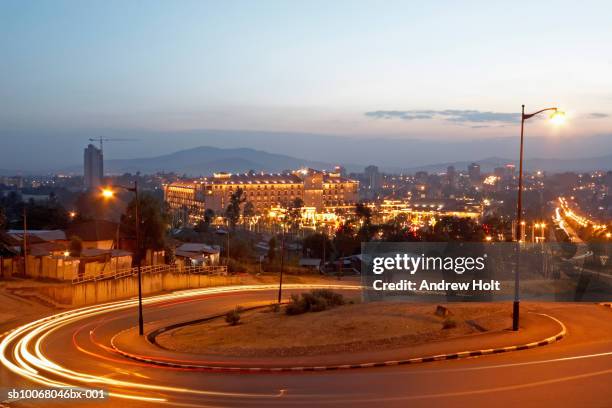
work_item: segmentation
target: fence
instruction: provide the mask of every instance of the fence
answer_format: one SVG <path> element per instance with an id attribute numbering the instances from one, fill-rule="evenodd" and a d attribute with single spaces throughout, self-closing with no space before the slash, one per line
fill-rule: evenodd
<path id="1" fill-rule="evenodd" d="M 15 257 L 3 258 L 5 257 L 0 257 L 0 278 L 9 278 L 13 276 L 13 275 L 17 275 L 22 274 L 23 270 L 23 262 L 19 258 Z"/>
<path id="2" fill-rule="evenodd" d="M 140 269 L 142 274 L 174 273 L 185 274 L 214 275 L 227 275 L 228 270 L 226 266 L 193 266 L 171 265 L 153 265 L 149 266 L 142 266 Z M 138 275 L 138 268 L 134 267 L 107 272 L 103 272 L 92 274 L 86 272 L 78 275 L 71 280 L 73 284 L 110 279 L 117 279 Z"/>

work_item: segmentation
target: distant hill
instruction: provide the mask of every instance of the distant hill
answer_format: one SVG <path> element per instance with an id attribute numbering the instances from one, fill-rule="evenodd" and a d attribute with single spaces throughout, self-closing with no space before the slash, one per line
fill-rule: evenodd
<path id="1" fill-rule="evenodd" d="M 174 172 L 192 176 L 209 175 L 217 171 L 235 172 L 246 172 L 250 170 L 269 172 L 280 172 L 284 170 L 306 167 L 321 169 L 330 169 L 337 164 L 343 164 L 349 172 L 362 172 L 367 164 L 376 163 L 375 159 L 368 163 L 336 163 L 298 158 L 289 155 L 277 154 L 250 148 L 221 148 L 206 146 L 201 146 L 155 157 L 128 159 L 105 160 L 105 172 L 109 174 L 136 173 Z M 544 158 L 527 159 L 525 163 L 526 170 L 541 170 L 549 172 L 612 170 L 612 154 L 604 156 L 570 159 Z M 433 173 L 446 171 L 447 167 L 452 165 L 458 170 L 465 170 L 470 163 L 475 162 L 480 164 L 483 172 L 490 172 L 495 168 L 511 163 L 518 165 L 517 161 L 501 157 L 490 157 L 483 159 L 449 161 L 410 167 L 411 160 L 407 159 L 404 166 L 378 165 L 381 171 L 392 173 L 413 173 L 417 171 L 425 171 Z M 53 171 L 57 172 L 82 174 L 83 169 L 81 164 Z M 7 170 L 0 170 L 0 175 L 13 175 L 19 172 Z"/>
<path id="2" fill-rule="evenodd" d="M 237 172 L 246 172 L 250 170 L 270 172 L 279 172 L 284 170 L 298 168 L 303 166 L 326 169 L 333 167 L 330 163 L 301 159 L 285 155 L 275 154 L 248 148 L 237 148 L 225 149 L 206 146 L 202 146 L 173 153 L 150 158 L 111 160 L 105 161 L 105 173 L 110 174 L 119 174 L 129 172 L 153 173 L 161 171 L 183 173 L 193 176 L 208 175 L 218 171 Z M 82 167 L 73 166 L 65 171 L 81 173 Z"/>
<path id="3" fill-rule="evenodd" d="M 606 156 L 572 159 L 537 158 L 525 160 L 524 166 L 527 171 L 531 171 L 540 170 L 548 172 L 565 172 L 569 171 L 580 172 L 585 172 L 597 170 L 612 171 L 612 155 L 606 155 Z M 463 161 L 440 163 L 409 168 L 402 170 L 408 173 L 412 173 L 417 171 L 438 172 L 444 172 L 450 166 L 454 166 L 456 170 L 464 170 L 472 163 L 476 163 L 480 165 L 483 172 L 491 172 L 496 167 L 501 167 L 507 164 L 513 164 L 518 167 L 518 161 L 496 157 L 492 157 L 479 160 L 469 161 Z"/>
<path id="4" fill-rule="evenodd" d="M 250 166 L 245 161 L 251 162 L 251 166 L 260 166 L 274 170 L 282 165 L 276 165 L 274 156 L 270 161 L 261 155 L 257 157 L 241 153 L 245 147 L 252 152 L 276 154 L 280 160 L 295 158 L 298 163 L 319 163 L 342 164 L 350 171 L 363 171 L 364 166 L 372 164 L 387 172 L 397 172 L 457 162 L 461 168 L 467 163 L 485 158 L 499 158 L 504 162 L 518 157 L 519 143 L 518 131 L 512 136 L 499 136 L 492 127 L 490 136 L 475 139 L 440 137 L 427 138 L 411 133 L 393 136 L 377 135 L 363 135 L 359 136 L 287 132 L 199 129 L 184 131 L 158 131 L 147 129 L 89 129 L 0 130 L 0 140 L 7 141 L 0 149 L 0 167 L 24 174 L 46 174 L 61 171 L 82 173 L 83 150 L 89 137 L 124 138 L 138 140 L 133 142 L 117 143 L 110 142 L 104 145 L 104 153 L 110 170 L 143 168 L 148 171 L 155 168 L 181 168 L 180 164 L 165 162 L 155 166 L 135 158 L 170 158 L 169 152 L 183 150 L 187 152 L 198 146 L 209 146 L 220 149 L 216 152 L 203 152 L 199 161 L 187 163 L 188 170 L 198 172 L 199 165 L 208 172 L 218 152 L 227 153 L 216 162 L 225 166 L 228 161 L 236 159 L 234 164 L 230 163 L 226 169 L 235 166 L 239 171 Z M 558 170 L 590 170 L 594 167 L 612 169 L 606 160 L 599 162 L 601 157 L 612 153 L 612 133 L 587 136 L 564 134 L 544 136 L 529 132 L 525 153 L 527 158 L 548 158 L 550 167 Z M 111 159 L 125 159 L 116 163 Z M 569 161 L 554 163 L 558 159 Z M 571 166 L 560 169 L 560 165 Z"/>

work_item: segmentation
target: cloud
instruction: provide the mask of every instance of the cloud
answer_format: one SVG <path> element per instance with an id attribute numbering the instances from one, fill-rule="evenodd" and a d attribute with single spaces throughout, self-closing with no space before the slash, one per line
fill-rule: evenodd
<path id="1" fill-rule="evenodd" d="M 366 112 L 365 115 L 369 117 L 380 119 L 391 119 L 398 118 L 404 120 L 431 119 L 432 119 L 433 115 L 425 113 L 417 113 L 417 111 L 375 111 L 371 112 Z"/>
<path id="2" fill-rule="evenodd" d="M 449 109 L 445 110 L 383 110 L 366 112 L 365 116 L 378 119 L 424 120 L 429 120 L 439 118 L 450 122 L 459 123 L 517 123 L 520 119 L 520 113 L 511 113 L 471 110 L 462 110 Z"/>
<path id="3" fill-rule="evenodd" d="M 610 115 L 605 113 L 599 113 L 596 112 L 588 114 L 588 118 L 593 119 L 597 119 L 606 118 L 610 117 Z"/>

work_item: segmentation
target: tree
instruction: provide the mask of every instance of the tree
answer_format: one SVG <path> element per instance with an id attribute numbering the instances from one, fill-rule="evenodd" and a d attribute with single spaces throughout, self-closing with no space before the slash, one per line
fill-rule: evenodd
<path id="1" fill-rule="evenodd" d="M 274 260 L 276 255 L 276 248 L 277 242 L 276 244 L 276 239 L 273 235 L 268 242 L 268 250 L 267 254 L 268 260 L 271 264 Z"/>
<path id="2" fill-rule="evenodd" d="M 301 219 L 302 210 L 304 203 L 302 199 L 297 196 L 289 205 L 286 214 L 286 220 L 288 227 L 292 230 L 298 227 Z"/>
<path id="3" fill-rule="evenodd" d="M 214 210 L 213 210 L 209 208 L 205 210 L 204 215 L 204 221 L 209 225 L 211 224 L 215 216 Z"/>
<path id="4" fill-rule="evenodd" d="M 309 235 L 304 238 L 302 245 L 304 255 L 310 254 L 311 257 L 316 258 L 323 258 L 323 253 L 325 250 L 325 258 L 328 258 L 331 254 L 333 249 L 332 244 L 330 240 L 326 235 L 319 233 Z"/>
<path id="5" fill-rule="evenodd" d="M 83 249 L 83 244 L 82 239 L 78 236 L 75 235 L 70 238 L 69 250 L 70 254 L 71 257 L 75 257 L 77 258 L 81 256 Z"/>
<path id="6" fill-rule="evenodd" d="M 242 213 L 243 217 L 245 220 L 249 220 L 253 217 L 254 217 L 256 213 L 254 204 L 250 201 L 246 201 L 244 205 Z"/>
<path id="7" fill-rule="evenodd" d="M 359 252 L 360 248 L 360 242 L 354 229 L 347 221 L 339 227 L 337 231 L 333 241 L 334 247 L 338 256 L 343 256 L 352 255 Z"/>
<path id="8" fill-rule="evenodd" d="M 238 188 L 235 192 L 231 194 L 230 198 L 230 202 L 226 208 L 225 215 L 233 231 L 240 217 L 241 211 L 241 205 L 246 201 L 246 197 L 244 197 L 244 192 L 242 188 Z"/>
<path id="9" fill-rule="evenodd" d="M 370 241 L 374 232 L 371 221 L 372 213 L 371 209 L 362 203 L 358 203 L 355 208 L 355 213 L 360 223 L 360 228 L 358 234 L 359 238 L 361 242 L 366 242 Z"/>
<path id="10" fill-rule="evenodd" d="M 19 226 L 23 225 L 23 209 L 25 208 L 28 228 L 33 229 L 65 229 L 69 222 L 69 218 L 68 213 L 61 205 L 57 204 L 47 203 L 41 204 L 31 201 L 20 206 L 19 217 L 20 217 Z"/>
<path id="11" fill-rule="evenodd" d="M 209 208 L 210 209 L 206 209 L 204 213 L 203 220 L 198 221 L 198 222 L 195 227 L 194 230 L 199 233 L 205 233 L 207 232 L 214 217 L 214 212 L 213 210 Z"/>
<path id="12" fill-rule="evenodd" d="M 144 193 L 139 196 L 139 211 L 140 223 L 139 228 L 141 247 L 136 250 L 138 255 L 137 259 L 142 259 L 142 253 L 149 249 L 162 250 L 165 246 L 165 237 L 168 226 L 170 222 L 170 218 L 161 200 L 150 194 Z M 135 238 L 136 234 L 135 226 L 136 208 L 136 199 L 134 198 L 129 203 L 124 214 L 121 216 L 121 227 L 124 233 Z"/>
<path id="13" fill-rule="evenodd" d="M 5 209 L 2 207 L 0 207 L 0 230 L 4 230 L 6 228 L 7 224 L 7 219 Z"/>
<path id="14" fill-rule="evenodd" d="M 104 219 L 107 214 L 117 205 L 116 200 L 101 200 L 99 194 L 89 192 L 82 193 L 76 198 L 75 205 L 75 209 L 77 214 L 76 219 L 78 221 L 88 221 L 98 219 Z"/>
<path id="15" fill-rule="evenodd" d="M 472 242 L 481 242 L 484 240 L 485 234 L 481 226 L 469 218 L 463 218 L 448 216 L 441 219 L 435 224 L 433 231 L 428 237 L 428 241 L 441 242 L 453 241 Z"/>
<path id="16" fill-rule="evenodd" d="M 355 213 L 358 219 L 364 221 L 364 225 L 366 223 L 370 224 L 372 215 L 371 209 L 364 204 L 362 203 L 357 203 L 355 209 Z"/>
<path id="17" fill-rule="evenodd" d="M 175 249 L 174 245 L 166 245 L 164 249 L 164 260 L 167 265 L 174 265 L 176 261 L 176 258 Z"/>
<path id="18" fill-rule="evenodd" d="M 420 237 L 415 230 L 410 228 L 408 225 L 409 221 L 406 214 L 399 214 L 391 220 L 380 227 L 382 234 L 382 240 L 386 242 L 411 242 L 420 241 Z"/>

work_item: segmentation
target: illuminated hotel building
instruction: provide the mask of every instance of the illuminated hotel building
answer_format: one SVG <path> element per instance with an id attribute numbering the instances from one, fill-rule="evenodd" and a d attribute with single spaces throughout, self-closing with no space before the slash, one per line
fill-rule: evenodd
<path id="1" fill-rule="evenodd" d="M 311 207 L 317 211 L 328 210 L 332 208 L 353 205 L 358 201 L 359 182 L 342 177 L 339 173 L 318 171 L 311 169 L 303 169 L 288 173 L 265 174 L 252 172 L 242 174 L 216 173 L 212 176 L 188 181 L 183 180 L 164 185 L 164 193 L 165 199 L 172 211 L 187 211 L 191 217 L 198 219 L 202 217 L 206 209 L 211 209 L 217 214 L 222 214 L 229 203 L 231 195 L 239 188 L 243 190 L 246 201 L 251 202 L 257 212 L 262 213 L 276 207 L 288 207 L 297 198 L 301 199 L 306 207 Z"/>

